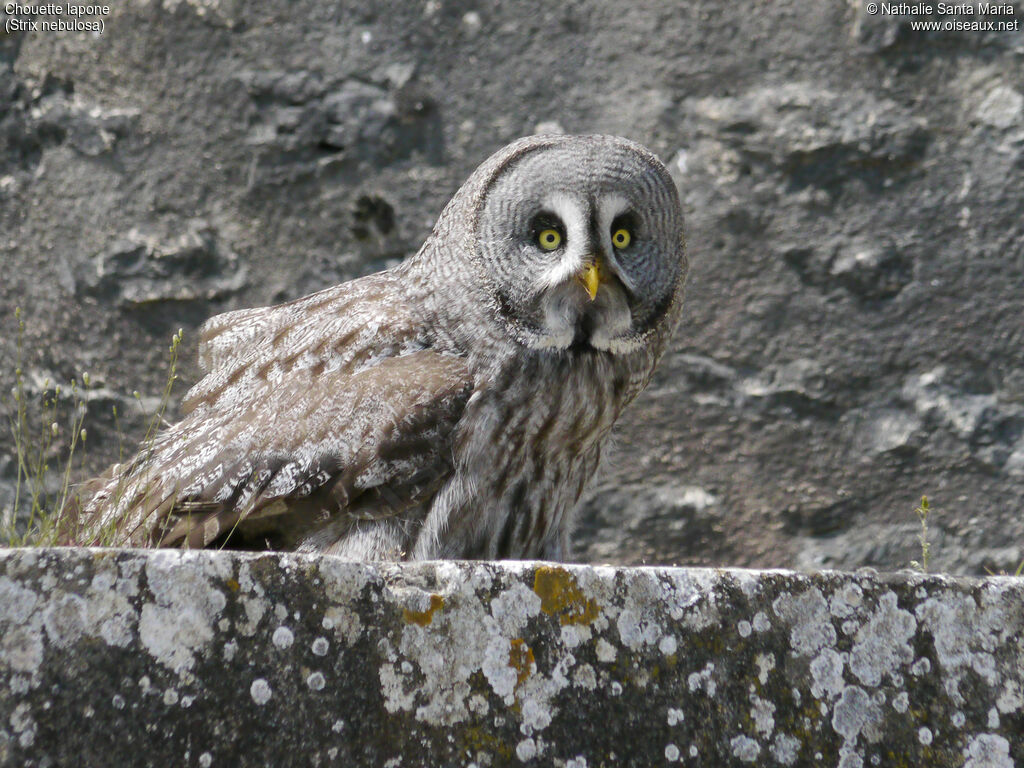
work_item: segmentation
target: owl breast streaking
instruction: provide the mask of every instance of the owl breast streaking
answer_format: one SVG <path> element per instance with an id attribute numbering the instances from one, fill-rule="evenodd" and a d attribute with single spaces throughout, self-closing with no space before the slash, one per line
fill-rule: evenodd
<path id="1" fill-rule="evenodd" d="M 566 558 L 575 505 L 597 470 L 610 430 L 625 406 L 646 386 L 679 320 L 686 272 L 682 215 L 677 192 L 664 166 L 646 149 L 622 138 L 605 136 L 534 136 L 514 142 L 485 161 L 456 193 L 419 252 L 398 266 L 279 306 L 230 312 L 213 318 L 201 328 L 200 363 L 205 375 L 186 396 L 183 420 L 161 431 L 134 459 L 81 486 L 68 539 L 80 543 L 200 547 L 218 544 L 332 553 L 353 559 Z"/>

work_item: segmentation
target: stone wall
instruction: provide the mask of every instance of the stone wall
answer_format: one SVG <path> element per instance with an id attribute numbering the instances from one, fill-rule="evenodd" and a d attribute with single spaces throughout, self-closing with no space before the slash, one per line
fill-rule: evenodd
<path id="1" fill-rule="evenodd" d="M 973 579 L 899 574 L 591 567 L 530 563 L 358 564 L 326 557 L 198 551 L 0 550 L 0 766 L 427 766 L 810 766 L 905 766 L 1003 768 L 1024 764 L 1024 579 L 1005 577 Z"/>
<path id="2" fill-rule="evenodd" d="M 919 555 L 914 508 L 923 493 L 931 496 L 934 565 L 954 573 L 1013 572 L 1024 557 L 1024 198 L 1024 31 L 913 30 L 920 18 L 867 11 L 854 0 L 631 2 L 616 0 L 436 0 L 334 3 L 311 0 L 118 0 L 101 34 L 28 31 L 0 35 L 0 425 L 12 411 L 16 305 L 27 325 L 26 386 L 33 403 L 43 397 L 44 381 L 63 384 L 62 406 L 70 407 L 69 379 L 91 372 L 85 471 L 100 472 L 119 452 L 115 405 L 127 452 L 146 431 L 133 390 L 151 412 L 166 380 L 168 340 L 184 327 L 181 374 L 168 416 L 195 375 L 196 328 L 219 311 L 278 302 L 396 263 L 419 247 L 445 202 L 480 161 L 515 137 L 539 131 L 615 132 L 647 144 L 670 165 L 685 204 L 692 269 L 682 328 L 649 389 L 623 417 L 616 450 L 583 506 L 576 551 L 595 562 L 899 569 Z M 0 509 L 14 497 L 13 444 L 0 436 Z"/>

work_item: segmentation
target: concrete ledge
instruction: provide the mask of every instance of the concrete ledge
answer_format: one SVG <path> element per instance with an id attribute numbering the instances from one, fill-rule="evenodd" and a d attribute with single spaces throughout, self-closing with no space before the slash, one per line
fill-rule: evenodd
<path id="1" fill-rule="evenodd" d="M 357 564 L 326 557 L 218 552 L 70 550 L 0 550 L 0 764 L 14 766 L 550 765 L 594 768 L 601 765 L 956 766 L 1003 768 L 1024 764 L 1024 578 L 957 579 L 907 574 L 766 572 L 569 566 L 536 563 Z"/>

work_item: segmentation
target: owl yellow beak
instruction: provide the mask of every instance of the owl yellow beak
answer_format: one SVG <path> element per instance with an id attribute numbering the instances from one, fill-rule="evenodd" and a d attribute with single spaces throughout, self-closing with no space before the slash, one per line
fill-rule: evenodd
<path id="1" fill-rule="evenodd" d="M 596 258 L 586 265 L 578 275 L 578 277 L 591 301 L 595 300 L 602 276 L 600 259 Z"/>

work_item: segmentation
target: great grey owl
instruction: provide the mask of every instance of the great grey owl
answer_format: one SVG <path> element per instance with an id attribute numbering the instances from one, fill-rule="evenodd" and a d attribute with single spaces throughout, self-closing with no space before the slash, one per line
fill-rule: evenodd
<path id="1" fill-rule="evenodd" d="M 392 269 L 344 283 L 283 305 L 234 311 L 212 318 L 201 329 L 199 360 L 205 375 L 186 396 L 183 419 L 160 433 L 136 457 L 81 487 L 72 541 L 83 543 L 201 547 L 217 544 L 331 553 L 353 559 L 516 558 L 565 559 L 576 504 L 599 465 L 610 430 L 625 406 L 645 388 L 679 320 L 687 268 L 681 206 L 665 167 L 645 147 L 615 136 L 548 136 L 519 139 L 487 159 L 451 199 L 419 253 Z"/>

